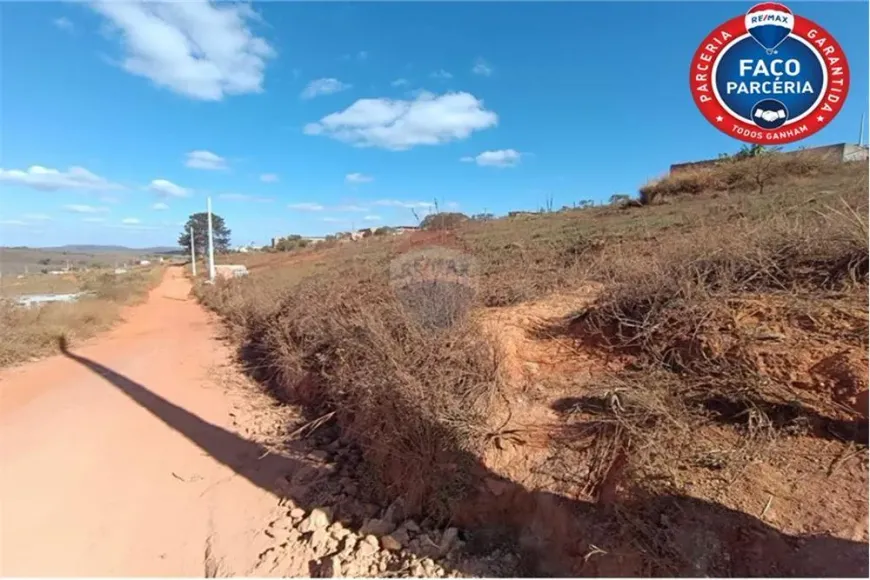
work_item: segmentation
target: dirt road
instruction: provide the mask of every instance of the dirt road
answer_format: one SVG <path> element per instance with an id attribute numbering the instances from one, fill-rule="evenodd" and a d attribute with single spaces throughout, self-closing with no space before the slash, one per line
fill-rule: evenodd
<path id="1" fill-rule="evenodd" d="M 0 573 L 7 576 L 32 575 L 192 575 L 203 576 L 207 565 L 220 565 L 223 573 L 244 574 L 252 571 L 263 541 L 262 526 L 278 508 L 275 492 L 286 464 L 258 460 L 265 449 L 232 431 L 233 402 L 217 381 L 227 370 L 228 349 L 216 339 L 217 328 L 203 309 L 188 295 L 190 285 L 180 269 L 170 269 L 145 304 L 129 309 L 122 324 L 109 333 L 70 352 L 0 373 Z"/>

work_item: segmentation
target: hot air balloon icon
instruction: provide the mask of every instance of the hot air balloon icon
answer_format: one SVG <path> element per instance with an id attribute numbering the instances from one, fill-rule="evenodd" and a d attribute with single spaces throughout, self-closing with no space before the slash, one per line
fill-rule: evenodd
<path id="1" fill-rule="evenodd" d="M 766 2 L 755 5 L 749 9 L 745 16 L 745 26 L 750 35 L 765 49 L 768 54 L 772 54 L 775 48 L 786 39 L 793 29 L 794 23 L 794 18 L 790 9 L 780 3 Z"/>

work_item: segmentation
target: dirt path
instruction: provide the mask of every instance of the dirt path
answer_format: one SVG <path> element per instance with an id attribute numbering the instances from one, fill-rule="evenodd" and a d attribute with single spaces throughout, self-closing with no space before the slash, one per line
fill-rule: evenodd
<path id="1" fill-rule="evenodd" d="M 263 527 L 279 508 L 276 494 L 285 464 L 258 460 L 264 448 L 235 433 L 232 426 L 233 401 L 215 379 L 228 370 L 229 350 L 216 339 L 216 328 L 209 316 L 188 294 L 190 285 L 179 268 L 170 269 L 145 304 L 129 309 L 124 323 L 111 332 L 71 352 L 0 373 L 0 573 L 7 576 L 104 575 L 204 575 L 207 565 L 220 565 L 223 573 L 251 573 L 264 546 Z"/>

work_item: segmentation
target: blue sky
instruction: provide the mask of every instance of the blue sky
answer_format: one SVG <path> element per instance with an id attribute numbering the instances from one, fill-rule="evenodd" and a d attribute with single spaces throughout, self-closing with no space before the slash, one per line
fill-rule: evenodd
<path id="1" fill-rule="evenodd" d="M 701 40 L 718 23 L 743 13 L 751 3 L 671 2 L 443 3 L 269 3 L 212 5 L 188 1 L 155 7 L 135 2 L 80 3 L 6 2 L 0 8 L 0 69 L 2 73 L 0 168 L 0 241 L 3 245 L 118 244 L 140 246 L 173 244 L 189 213 L 204 210 L 207 195 L 233 231 L 233 243 L 265 243 L 272 235 L 316 235 L 372 225 L 413 224 L 432 202 L 467 213 L 536 209 L 552 194 L 556 207 L 584 199 L 605 200 L 615 193 L 634 193 L 645 180 L 665 173 L 671 163 L 714 156 L 741 146 L 708 124 L 694 106 L 688 86 L 688 63 Z M 792 10 L 825 26 L 841 43 L 850 61 L 851 89 L 843 112 L 826 128 L 802 145 L 857 141 L 861 112 L 868 109 L 868 6 L 866 2 L 792 2 Z"/>

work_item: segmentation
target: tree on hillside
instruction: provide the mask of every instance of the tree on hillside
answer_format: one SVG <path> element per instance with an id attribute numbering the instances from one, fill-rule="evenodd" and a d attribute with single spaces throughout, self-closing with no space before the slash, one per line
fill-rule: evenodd
<path id="1" fill-rule="evenodd" d="M 192 228 L 194 232 L 194 242 L 197 255 L 205 255 L 208 247 L 208 212 L 199 212 L 191 215 L 185 225 L 183 230 L 178 239 L 178 244 L 190 254 L 190 234 Z M 214 252 L 219 253 L 227 252 L 229 248 L 231 231 L 226 226 L 223 218 L 213 213 L 212 217 Z"/>
<path id="2" fill-rule="evenodd" d="M 421 230 L 448 230 L 456 227 L 463 222 L 469 219 L 466 215 L 458 212 L 444 212 L 440 213 L 435 213 L 427 215 L 422 221 L 419 226 Z"/>
<path id="3" fill-rule="evenodd" d="M 613 205 L 621 205 L 626 203 L 630 201 L 630 196 L 626 194 L 615 194 L 610 197 L 610 203 Z"/>

